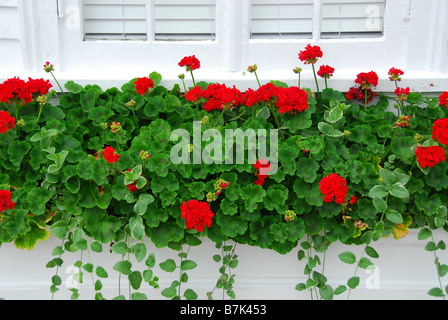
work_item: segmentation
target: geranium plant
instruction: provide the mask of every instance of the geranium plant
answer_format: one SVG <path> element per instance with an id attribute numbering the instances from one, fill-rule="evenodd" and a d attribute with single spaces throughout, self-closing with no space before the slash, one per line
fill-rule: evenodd
<path id="1" fill-rule="evenodd" d="M 217 288 L 231 298 L 235 298 L 233 269 L 238 265 L 236 243 L 251 245 L 285 254 L 297 249 L 299 260 L 304 260 L 307 281 L 296 285 L 297 290 L 309 290 L 312 296 L 328 299 L 357 287 L 360 278 L 355 275 L 345 285 L 333 288 L 323 273 L 316 269 L 325 259 L 319 258 L 333 242 L 364 246 L 363 256 L 358 258 L 348 250 L 339 256 L 342 262 L 366 268 L 372 265 L 371 258 L 379 258 L 372 244 L 383 237 L 403 238 L 412 229 L 421 229 L 420 239 L 429 239 L 432 230 L 446 228 L 448 196 L 448 166 L 446 159 L 448 140 L 448 92 L 438 97 L 428 97 L 397 86 L 406 73 L 393 67 L 387 76 L 396 84 L 396 97 L 387 97 L 374 91 L 380 80 L 376 71 L 361 72 L 354 81 L 356 85 L 343 93 L 331 88 L 331 78 L 337 69 L 323 64 L 316 73 L 316 64 L 324 56 L 320 47 L 309 45 L 299 53 L 299 60 L 312 67 L 316 88 L 300 88 L 301 67 L 293 70 L 299 77 L 298 86 L 275 80 L 261 84 L 256 73 L 261 69 L 256 65 L 249 66 L 248 71 L 256 76 L 259 86 L 242 91 L 228 84 L 197 82 L 192 73 L 201 67 L 196 56 L 185 57 L 178 64 L 192 76 L 193 86 L 187 87 L 184 74 L 179 75 L 184 90 L 178 85 L 168 89 L 161 84 L 162 76 L 156 72 L 131 80 L 120 88 L 103 89 L 94 84 L 83 86 L 68 80 L 61 94 L 55 94 L 48 80 L 9 79 L 0 85 L 0 243 L 14 242 L 17 247 L 31 249 L 51 234 L 63 242 L 55 249 L 47 267 L 56 269 L 50 292 L 56 293 L 62 282 L 58 273 L 65 252 L 101 251 L 106 244 L 119 258 L 113 269 L 129 281 L 129 299 L 148 298 L 140 290 L 143 283 L 158 289 L 159 275 L 153 274 L 156 258 L 150 249 L 168 247 L 178 252 L 179 261 L 170 259 L 158 263 L 164 272 L 179 272 L 179 279 L 161 291 L 168 299 L 198 299 L 193 287 L 185 289 L 189 271 L 198 265 L 187 254 L 206 237 L 216 243 L 217 252 L 212 255 L 214 261 L 222 264 L 216 286 L 206 294 L 210 299 Z M 103 299 L 101 280 L 109 276 L 106 270 L 80 258 L 76 278 L 81 283 L 86 272 L 92 274 L 97 299 Z M 439 276 L 443 278 L 448 268 L 437 259 L 436 264 Z M 448 292 L 442 286 L 431 290 L 430 294 L 444 297 Z M 146 264 L 143 271 L 132 265 L 129 255 Z M 427 250 L 445 249 L 444 243 L 432 241 Z M 43 68 L 53 76 L 54 67 L 47 62 Z M 262 144 L 271 150 L 270 155 L 259 151 Z M 325 88 L 320 90 L 318 76 L 325 80 Z M 119 288 L 117 298 L 126 298 Z M 73 298 L 79 298 L 77 290 L 73 289 Z M 234 135 L 227 139 L 226 135 L 230 130 Z"/>

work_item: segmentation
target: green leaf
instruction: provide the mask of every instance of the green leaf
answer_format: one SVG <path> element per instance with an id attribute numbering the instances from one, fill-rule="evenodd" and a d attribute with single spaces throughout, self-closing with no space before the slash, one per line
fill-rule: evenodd
<path id="1" fill-rule="evenodd" d="M 143 243 L 136 243 L 131 246 L 131 251 L 135 256 L 137 261 L 140 262 L 146 257 L 147 249 L 145 244 Z"/>
<path id="2" fill-rule="evenodd" d="M 379 258 L 379 255 L 375 249 L 369 246 L 366 246 L 365 251 L 367 255 L 373 258 Z"/>
<path id="3" fill-rule="evenodd" d="M 403 218 L 401 214 L 398 211 L 394 210 L 389 210 L 386 214 L 386 218 L 390 221 L 396 224 L 404 223 L 403 222 Z"/>
<path id="4" fill-rule="evenodd" d="M 342 137 L 342 133 L 341 131 L 334 128 L 330 124 L 323 122 L 319 122 L 318 125 L 319 130 L 324 134 L 327 136 L 336 138 L 341 137 Z"/>
<path id="5" fill-rule="evenodd" d="M 72 81 L 68 81 L 64 86 L 70 93 L 77 94 L 83 91 L 84 89 L 81 85 L 77 84 L 76 83 Z"/>
<path id="6" fill-rule="evenodd" d="M 44 189 L 38 187 L 33 189 L 28 193 L 27 198 L 27 199 L 29 206 L 30 211 L 34 214 L 40 216 L 38 215 L 43 215 L 46 211 L 46 205 L 50 200 L 52 198 L 53 194 L 50 190 Z"/>
<path id="7" fill-rule="evenodd" d="M 330 285 L 326 285 L 320 288 L 319 287 L 319 292 L 321 296 L 324 300 L 333 300 L 334 293 L 333 289 Z"/>
<path id="8" fill-rule="evenodd" d="M 126 275 L 130 275 L 132 271 L 131 270 L 132 264 L 130 261 L 124 260 L 125 261 L 120 261 L 116 263 L 115 264 L 113 267 L 114 270 L 118 272 Z"/>
<path id="9" fill-rule="evenodd" d="M 386 211 L 387 209 L 387 205 L 386 201 L 378 197 L 374 197 L 373 200 L 374 207 L 376 208 L 379 213 L 382 213 Z"/>
<path id="10" fill-rule="evenodd" d="M 142 217 L 138 216 L 139 217 L 131 217 L 129 220 L 129 226 L 131 234 L 131 237 L 137 240 L 142 240 L 144 235 L 145 228 L 144 226 Z"/>
<path id="11" fill-rule="evenodd" d="M 167 298 L 173 298 L 177 293 L 177 291 L 175 287 L 169 287 L 161 291 L 162 296 L 166 297 Z"/>
<path id="12" fill-rule="evenodd" d="M 197 267 L 197 263 L 191 260 L 185 260 L 181 262 L 180 270 L 185 271 L 191 270 Z"/>
<path id="13" fill-rule="evenodd" d="M 104 268 L 100 266 L 97 266 L 96 270 L 95 271 L 96 275 L 100 278 L 107 278 L 108 276 L 108 274 Z"/>
<path id="14" fill-rule="evenodd" d="M 138 290 L 140 287 L 143 279 L 142 275 L 140 271 L 134 271 L 128 275 L 128 279 L 130 284 L 134 290 Z"/>
<path id="15" fill-rule="evenodd" d="M 257 203 L 262 202 L 265 195 L 266 195 L 266 191 L 259 185 L 250 185 L 241 189 L 241 197 L 244 201 L 245 199 L 246 208 L 249 212 L 253 212 L 257 207 Z"/>
<path id="16" fill-rule="evenodd" d="M 432 231 L 427 228 L 424 228 L 420 230 L 418 234 L 418 238 L 419 240 L 423 240 L 427 239 L 432 236 Z"/>
<path id="17" fill-rule="evenodd" d="M 339 255 L 339 259 L 343 262 L 349 264 L 354 264 L 356 261 L 356 256 L 351 252 L 344 252 Z"/>
<path id="18" fill-rule="evenodd" d="M 374 198 L 376 197 L 381 199 L 387 196 L 388 195 L 388 191 L 386 187 L 383 185 L 375 185 L 369 192 L 369 197 Z"/>
<path id="19" fill-rule="evenodd" d="M 360 277 L 354 276 L 356 277 L 351 277 L 347 282 L 347 284 L 350 289 L 354 289 L 359 285 L 360 281 Z"/>
<path id="20" fill-rule="evenodd" d="M 300 158 L 298 162 L 297 163 L 297 176 L 302 177 L 305 182 L 312 183 L 316 180 L 317 176 L 316 172 L 320 169 L 319 163 L 312 158 Z"/>
<path id="21" fill-rule="evenodd" d="M 184 293 L 184 297 L 188 300 L 195 300 L 199 297 L 198 296 L 192 289 L 186 289 Z"/>
<path id="22" fill-rule="evenodd" d="M 151 194 L 141 194 L 138 199 L 135 205 L 134 206 L 134 211 L 139 215 L 144 215 L 146 212 L 149 204 L 153 203 L 155 199 L 154 198 Z"/>
<path id="23" fill-rule="evenodd" d="M 428 295 L 436 297 L 443 297 L 444 295 L 443 291 L 439 288 L 433 288 L 429 290 Z"/>
<path id="24" fill-rule="evenodd" d="M 159 264 L 160 268 L 165 271 L 170 273 L 174 272 L 176 268 L 176 264 L 174 260 L 173 259 L 169 259 Z"/>
<path id="25" fill-rule="evenodd" d="M 381 178 L 384 183 L 388 186 L 389 186 L 395 183 L 396 182 L 396 178 L 393 172 L 390 171 L 386 169 L 380 169 L 379 172 Z"/>
<path id="26" fill-rule="evenodd" d="M 406 187 L 402 185 L 403 184 L 397 182 L 391 186 L 390 193 L 392 195 L 399 198 L 408 198 L 410 194 Z"/>
<path id="27" fill-rule="evenodd" d="M 9 159 L 10 161 L 14 166 L 19 167 L 23 159 L 27 153 L 31 150 L 31 146 L 28 142 L 24 141 L 15 141 L 10 144 L 9 145 L 8 150 L 8 154 L 10 155 Z"/>

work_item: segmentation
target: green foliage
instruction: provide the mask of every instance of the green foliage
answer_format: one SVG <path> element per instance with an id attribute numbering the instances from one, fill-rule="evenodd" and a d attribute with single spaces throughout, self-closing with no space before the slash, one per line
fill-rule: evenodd
<path id="1" fill-rule="evenodd" d="M 421 168 L 414 153 L 417 144 L 434 145 L 431 128 L 435 120 L 448 117 L 448 109 L 437 106 L 435 100 L 413 93 L 407 102 L 401 103 L 399 112 L 412 116 L 409 127 L 397 127 L 398 116 L 389 104 L 389 97 L 381 96 L 367 107 L 347 100 L 342 92 L 328 88 L 317 94 L 308 89 L 308 109 L 294 114 L 277 112 L 270 100 L 248 107 L 241 104 L 231 109 L 204 111 L 203 102 L 189 102 L 176 84 L 172 91 L 162 85 L 162 76 L 155 71 L 149 75 L 156 86 L 144 95 L 137 94 L 133 79 L 121 87 L 104 90 L 96 85 L 81 85 L 69 80 L 64 86 L 67 91 L 43 106 L 42 117 L 37 121 L 38 102 L 34 101 L 20 108 L 19 119 L 26 123 L 0 135 L 0 185 L 2 190 L 10 190 L 16 207 L 1 213 L 0 243 L 14 242 L 18 248 L 31 249 L 52 234 L 66 243 L 56 251 L 59 257 L 49 262 L 48 267 L 57 268 L 62 265 L 61 253 L 90 250 L 100 253 L 105 245 L 112 243 L 110 250 L 122 258 L 112 269 L 128 279 L 133 292 L 129 299 L 146 299 L 139 290 L 144 282 L 156 288 L 158 279 L 153 273 L 155 258 L 143 241 L 147 236 L 156 248 L 171 247 L 179 251 L 180 262 L 170 259 L 158 264 L 165 273 L 180 271 L 180 279 L 161 291 L 163 296 L 174 299 L 198 299 L 193 289 L 179 290 L 188 280 L 187 272 L 196 268 L 196 263 L 186 257 L 183 247 L 196 245 L 200 237 L 206 236 L 223 248 L 221 256 L 214 256 L 214 261 L 222 263 L 216 288 L 223 290 L 234 299 L 232 270 L 237 266 L 237 256 L 223 243 L 230 240 L 286 254 L 299 247 L 299 260 L 306 260 L 305 273 L 309 279 L 297 286 L 297 290 L 309 290 L 326 300 L 358 286 L 360 278 L 353 276 L 346 285 L 333 288 L 316 268 L 322 262 L 317 254 L 304 255 L 311 250 L 321 253 L 332 243 L 366 245 L 365 253 L 371 258 L 379 256 L 369 243 L 387 236 L 402 237 L 412 228 L 421 229 L 420 237 L 427 240 L 432 230 L 446 228 L 448 199 L 448 164 L 444 162 L 430 168 Z M 174 162 L 171 152 L 179 141 L 172 139 L 173 130 L 180 129 L 194 137 L 193 121 L 201 122 L 200 135 L 210 128 L 223 135 L 229 129 L 278 129 L 278 143 L 273 150 L 278 154 L 278 167 L 275 174 L 266 176 L 263 184 L 255 184 L 257 173 L 246 152 L 242 164 L 220 162 L 194 163 L 195 148 L 191 149 L 192 138 L 179 150 L 189 161 L 180 164 Z M 180 205 L 193 199 L 207 203 L 213 213 L 212 224 L 201 233 L 187 228 Z M 335 172 L 347 181 L 348 192 L 344 203 L 324 202 L 319 181 Z M 110 274 L 100 266 L 80 264 L 77 279 L 81 281 L 83 272 L 99 277 L 94 283 L 97 299 L 103 299 L 101 281 Z M 358 258 L 348 251 L 339 256 L 342 262 L 365 269 L 373 265 L 368 258 Z M 110 145 L 120 157 L 113 165 L 107 162 L 102 152 Z M 430 251 L 444 250 L 444 243 L 431 241 L 425 248 Z M 62 282 L 56 271 L 50 290 L 55 294 Z M 448 267 L 436 261 L 439 276 L 446 275 Z M 443 287 L 429 291 L 432 296 L 446 296 Z M 147 267 L 144 271 L 138 270 L 128 254 Z M 221 179 L 231 184 L 217 191 L 216 183 Z M 273 81 L 274 86 L 288 88 L 288 83 Z M 13 106 L 2 102 L 0 109 L 7 111 Z M 209 146 L 207 141 L 199 141 L 199 149 Z M 116 133 L 111 127 L 114 122 L 121 124 Z M 200 82 L 198 86 L 206 89 L 210 83 Z M 73 289 L 73 299 L 80 293 Z M 425 138 L 416 142 L 417 134 Z M 228 152 L 227 146 L 218 151 Z M 354 195 L 357 202 L 349 202 Z M 121 292 L 116 298 L 123 299 Z"/>

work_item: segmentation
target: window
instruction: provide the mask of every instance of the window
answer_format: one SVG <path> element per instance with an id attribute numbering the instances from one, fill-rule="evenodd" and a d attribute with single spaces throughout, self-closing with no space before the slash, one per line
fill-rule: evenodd
<path id="1" fill-rule="evenodd" d="M 196 0 L 192 1 L 178 0 L 155 0 L 154 7 L 155 39 L 158 40 L 207 40 L 215 38 L 215 0 Z"/>
<path id="2" fill-rule="evenodd" d="M 151 1 L 143 0 L 83 0 L 83 24 L 85 40 L 146 40 L 153 37 L 147 33 L 153 29 L 155 40 L 204 40 L 215 39 L 215 0 L 155 0 Z"/>
<path id="3" fill-rule="evenodd" d="M 251 0 L 251 38 L 257 39 L 291 38 L 299 39 L 304 38 L 315 38 L 340 38 L 353 37 L 357 38 L 372 37 L 381 37 L 383 33 L 383 23 L 385 0 Z"/>
<path id="4" fill-rule="evenodd" d="M 84 40 L 95 39 L 107 40 L 128 39 L 147 39 L 146 16 L 146 0 L 83 0 L 83 18 Z"/>

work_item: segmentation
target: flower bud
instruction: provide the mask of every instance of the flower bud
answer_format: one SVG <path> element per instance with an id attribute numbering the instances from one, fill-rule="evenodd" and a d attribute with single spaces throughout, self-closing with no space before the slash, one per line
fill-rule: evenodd
<path id="1" fill-rule="evenodd" d="M 122 128 L 119 122 L 113 122 L 110 126 L 113 133 L 116 133 L 122 129 Z"/>
<path id="2" fill-rule="evenodd" d="M 50 62 L 46 62 L 43 67 L 44 71 L 48 73 L 54 71 L 54 67 L 52 63 L 51 65 Z"/>
<path id="3" fill-rule="evenodd" d="M 139 155 L 140 159 L 145 160 L 149 159 L 150 157 L 149 153 L 147 151 L 141 150 L 140 154 Z"/>
<path id="4" fill-rule="evenodd" d="M 297 67 L 293 69 L 293 72 L 297 74 L 301 73 L 302 69 L 303 68 Z"/>
<path id="5" fill-rule="evenodd" d="M 100 127 L 104 130 L 105 130 L 109 127 L 107 123 L 108 122 L 104 122 L 100 124 Z"/>
<path id="6" fill-rule="evenodd" d="M 285 220 L 288 221 L 293 221 L 296 217 L 296 213 L 292 210 L 287 210 L 285 214 Z"/>
<path id="7" fill-rule="evenodd" d="M 20 127 L 24 127 L 25 125 L 25 121 L 23 119 L 19 119 L 16 123 L 17 126 Z"/>
<path id="8" fill-rule="evenodd" d="M 251 73 L 255 72 L 256 71 L 258 67 L 257 68 L 257 64 L 255 64 L 251 66 L 248 66 L 247 71 Z"/>

